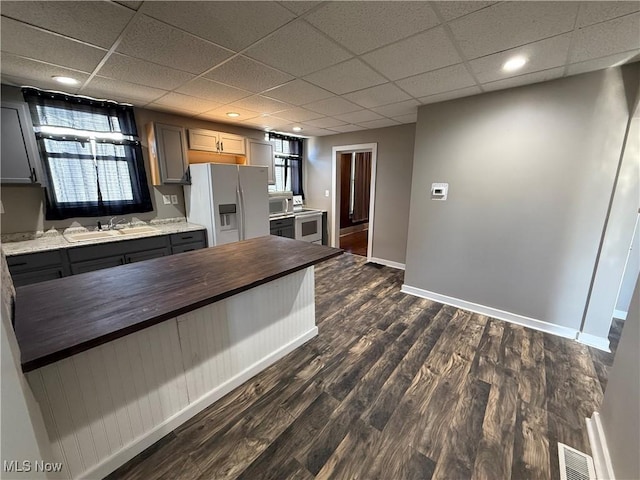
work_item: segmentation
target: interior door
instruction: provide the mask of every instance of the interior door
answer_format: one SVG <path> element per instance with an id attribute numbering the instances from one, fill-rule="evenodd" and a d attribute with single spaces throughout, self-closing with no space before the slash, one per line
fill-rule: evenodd
<path id="1" fill-rule="evenodd" d="M 268 194 L 268 171 L 267 167 L 259 166 L 239 166 L 239 181 L 242 194 L 243 216 L 243 225 L 244 239 L 248 239 L 262 236 L 269 235 L 270 231 L 269 227 Z"/>

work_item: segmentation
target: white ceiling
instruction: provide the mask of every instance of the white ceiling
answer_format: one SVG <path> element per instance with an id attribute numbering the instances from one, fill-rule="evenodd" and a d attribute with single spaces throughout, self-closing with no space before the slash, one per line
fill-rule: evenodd
<path id="1" fill-rule="evenodd" d="M 640 2 L 490 2 L 476 1 L 454 2 L 325 2 L 303 1 L 289 2 L 93 1 L 29 2 L 1 1 L 2 83 L 37 86 L 132 103 L 137 106 L 250 127 L 290 131 L 295 124 L 303 128 L 302 135 L 318 136 L 415 122 L 419 105 L 538 82 L 614 66 L 640 58 Z M 510 75 L 501 70 L 502 63 L 518 53 L 530 59 L 523 69 Z M 50 78 L 55 75 L 71 76 L 82 82 L 76 87 L 61 86 Z M 233 120 L 225 114 L 232 111 L 241 115 Z"/>

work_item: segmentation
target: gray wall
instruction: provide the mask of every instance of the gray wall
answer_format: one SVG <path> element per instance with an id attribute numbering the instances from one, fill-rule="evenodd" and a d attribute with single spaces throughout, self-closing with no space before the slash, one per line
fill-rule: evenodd
<path id="1" fill-rule="evenodd" d="M 373 257 L 405 264 L 407 231 L 415 128 L 415 123 L 399 126 L 320 137 L 311 138 L 306 143 L 305 182 L 305 201 L 310 207 L 328 210 L 331 223 L 332 158 L 332 147 L 366 143 L 377 143 L 377 171 L 375 187 L 376 197 L 374 212 Z M 330 191 L 330 197 L 324 197 L 325 189 Z"/>
<path id="2" fill-rule="evenodd" d="M 155 219 L 181 217 L 185 215 L 183 187 L 178 185 L 167 185 L 154 187 L 150 183 L 150 177 L 148 148 L 145 132 L 145 125 L 151 121 L 182 126 L 188 128 L 201 128 L 228 132 L 259 139 L 264 138 L 264 132 L 235 126 L 186 117 L 169 113 L 137 108 L 135 110 L 136 121 L 141 142 L 154 210 L 150 212 L 123 216 L 129 220 L 134 217 L 144 221 Z M 10 186 L 2 185 L 0 192 L 0 197 L 3 203 L 5 213 L 0 216 L 1 233 L 30 232 L 47 230 L 51 228 L 64 228 L 74 225 L 87 225 L 94 226 L 100 218 L 74 218 L 61 221 L 46 221 L 44 209 L 44 195 L 42 187 L 26 186 Z M 22 95 L 19 88 L 2 85 L 2 99 L 23 101 Z M 179 205 L 163 205 L 162 195 L 177 194 L 179 201 Z"/>
<path id="3" fill-rule="evenodd" d="M 405 283 L 410 286 L 577 330 L 580 326 L 629 115 L 629 106 L 620 68 L 420 107 L 418 114 L 412 188 Z M 449 182 L 449 200 L 430 201 L 429 190 L 432 182 Z"/>
<path id="4" fill-rule="evenodd" d="M 600 412 L 603 427 L 616 479 L 636 479 L 640 478 L 640 416 L 640 362 L 638 362 L 638 353 L 640 349 L 640 283 L 636 283 L 635 291 L 617 350 L 613 366 L 609 374 L 606 390 Z"/>

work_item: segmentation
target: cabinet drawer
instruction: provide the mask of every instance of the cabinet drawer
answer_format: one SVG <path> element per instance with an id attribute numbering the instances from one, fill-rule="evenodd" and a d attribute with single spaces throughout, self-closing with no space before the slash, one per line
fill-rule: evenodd
<path id="1" fill-rule="evenodd" d="M 133 240 L 119 241 L 69 249 L 69 258 L 72 263 L 106 257 L 126 254 L 168 247 L 168 240 L 166 235 Z"/>
<path id="2" fill-rule="evenodd" d="M 188 243 L 175 246 L 172 247 L 172 254 L 177 254 L 200 249 L 205 248 L 205 244 L 202 242 L 195 242 L 191 243 Z"/>
<path id="3" fill-rule="evenodd" d="M 65 277 L 64 272 L 62 267 L 54 267 L 52 268 L 46 268 L 36 271 L 16 273 L 12 274 L 12 279 L 15 287 L 19 287 L 22 286 Z"/>
<path id="4" fill-rule="evenodd" d="M 145 251 L 129 254 L 125 255 L 125 263 L 133 263 L 166 256 L 170 254 L 169 248 L 163 248 Z"/>
<path id="5" fill-rule="evenodd" d="M 279 219 L 271 220 L 270 223 L 270 229 L 294 227 L 294 218 L 282 218 L 284 219 Z"/>
<path id="6" fill-rule="evenodd" d="M 205 231 L 200 230 L 198 231 L 193 231 L 174 234 L 170 235 L 170 241 L 172 246 L 177 245 L 188 243 L 194 243 L 198 242 L 205 243 Z"/>
<path id="7" fill-rule="evenodd" d="M 71 271 L 73 275 L 80 274 L 112 267 L 123 265 L 125 261 L 125 257 L 122 255 L 118 256 L 115 256 L 93 260 L 74 263 L 71 264 Z"/>
<path id="8" fill-rule="evenodd" d="M 64 260 L 62 251 L 61 250 L 43 252 L 19 255 L 7 257 L 7 262 L 12 274 L 25 271 L 51 266 L 61 266 Z"/>

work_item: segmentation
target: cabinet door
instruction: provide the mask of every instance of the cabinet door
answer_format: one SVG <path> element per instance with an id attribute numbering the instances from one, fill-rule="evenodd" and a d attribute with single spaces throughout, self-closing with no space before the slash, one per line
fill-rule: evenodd
<path id="1" fill-rule="evenodd" d="M 236 135 L 222 132 L 219 132 L 220 146 L 219 151 L 226 154 L 245 155 L 245 138 L 241 136 Z"/>
<path id="2" fill-rule="evenodd" d="M 292 226 L 288 227 L 285 227 L 281 229 L 281 231 L 280 236 L 293 239 L 295 238 L 295 228 Z"/>
<path id="3" fill-rule="evenodd" d="M 26 104 L 19 102 L 2 102 L 1 111 L 1 156 L 2 160 L 1 183 L 26 184 L 39 182 L 38 174 L 39 156 L 29 112 Z"/>
<path id="4" fill-rule="evenodd" d="M 150 161 L 152 165 L 152 177 L 154 185 L 165 184 L 189 184 L 188 171 L 188 160 L 186 144 L 186 140 L 184 128 L 176 126 L 154 123 L 147 127 L 150 157 Z"/>
<path id="5" fill-rule="evenodd" d="M 74 263 L 71 264 L 71 271 L 73 275 L 80 274 L 103 269 L 122 265 L 126 262 L 124 256 L 121 255 L 117 256 L 109 257 L 93 260 Z"/>
<path id="6" fill-rule="evenodd" d="M 274 162 L 273 145 L 269 142 L 252 139 L 248 140 L 247 164 L 251 165 L 268 166 L 268 184 L 275 184 L 274 167 Z"/>
<path id="7" fill-rule="evenodd" d="M 14 286 L 18 287 L 50 280 L 61 278 L 65 276 L 64 271 L 62 267 L 53 267 L 29 272 L 15 273 L 11 275 Z"/>
<path id="8" fill-rule="evenodd" d="M 172 254 L 177 254 L 200 249 L 205 248 L 204 242 L 200 241 L 199 242 L 195 242 L 173 246 L 172 249 Z"/>
<path id="9" fill-rule="evenodd" d="M 220 149 L 218 132 L 202 129 L 188 129 L 189 144 L 189 148 L 193 150 L 197 150 L 213 152 L 218 152 Z"/>

